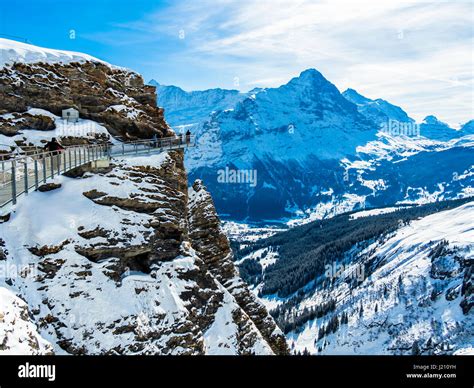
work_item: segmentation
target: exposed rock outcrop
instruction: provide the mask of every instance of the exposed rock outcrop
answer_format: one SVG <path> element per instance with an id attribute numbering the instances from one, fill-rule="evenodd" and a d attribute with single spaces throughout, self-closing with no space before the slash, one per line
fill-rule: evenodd
<path id="1" fill-rule="evenodd" d="M 13 136 L 17 134 L 19 130 L 30 129 L 34 129 L 44 131 L 52 130 L 56 127 L 53 119 L 47 116 L 43 115 L 33 115 L 26 113 L 21 113 L 15 112 L 9 118 L 0 117 L 0 127 L 1 133 L 7 136 Z M 4 97 L 2 94 L 2 99 Z"/>
<path id="2" fill-rule="evenodd" d="M 61 189 L 61 184 L 59 184 L 52 182 L 54 183 L 47 183 L 42 185 L 38 187 L 38 191 L 43 192 L 47 192 L 59 189 L 60 187 Z"/>
<path id="3" fill-rule="evenodd" d="M 219 229 L 219 222 L 209 195 L 202 186 L 195 185 L 189 196 L 182 151 L 171 151 L 156 157 L 116 160 L 109 171 L 99 172 L 91 170 L 76 179 L 70 177 L 60 190 L 55 190 L 47 196 L 30 196 L 29 201 L 45 197 L 55 203 L 57 216 L 48 220 L 48 233 L 43 233 L 41 218 L 28 219 L 28 231 L 20 214 L 0 227 L 0 232 L 5 238 L 6 263 L 24 262 L 30 270 L 26 276 L 14 278 L 15 285 L 26 291 L 21 295 L 33 311 L 40 335 L 51 340 L 56 354 L 284 354 L 288 351 L 283 337 L 266 311 L 238 277 L 230 256 L 229 243 Z M 16 242 L 17 237 L 29 243 L 26 247 Z M 64 225 L 64 219 L 71 220 L 71 224 Z M 196 195 L 203 196 L 200 202 Z"/>
<path id="4" fill-rule="evenodd" d="M 16 63 L 0 68 L 0 114 L 14 113 L 12 117 L 0 119 L 0 133 L 11 137 L 22 129 L 36 129 L 45 130 L 52 129 L 54 124 L 50 118 L 25 114 L 28 108 L 42 108 L 60 117 L 63 109 L 73 107 L 79 110 L 81 118 L 90 119 L 101 123 L 114 135 L 131 138 L 151 138 L 155 133 L 158 137 L 172 134 L 163 117 L 163 109 L 156 107 L 156 92 L 154 87 L 145 85 L 141 76 L 129 70 L 112 67 L 104 63 L 88 61 L 83 63 L 71 63 L 67 64 L 57 63 Z"/>
<path id="5" fill-rule="evenodd" d="M 232 260 L 232 252 L 229 241 L 220 227 L 220 222 L 211 197 L 202 182 L 197 180 L 189 191 L 190 200 L 188 217 L 190 228 L 190 235 L 191 243 L 217 280 L 234 296 L 237 302 L 246 313 L 250 317 L 276 354 L 285 354 L 289 352 L 284 335 L 276 325 L 264 306 L 248 288 L 244 282 L 239 276 L 236 268 Z"/>

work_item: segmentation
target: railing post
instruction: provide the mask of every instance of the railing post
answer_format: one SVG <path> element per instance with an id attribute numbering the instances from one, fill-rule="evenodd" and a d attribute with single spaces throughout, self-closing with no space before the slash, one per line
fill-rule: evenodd
<path id="1" fill-rule="evenodd" d="M 16 183 L 16 161 L 14 160 L 12 160 L 11 182 L 12 186 L 12 204 L 14 205 L 17 203 L 16 198 L 17 198 Z"/>
<path id="2" fill-rule="evenodd" d="M 61 155 L 59 151 L 58 150 L 57 159 L 57 175 L 60 175 L 61 173 L 60 167 L 61 161 Z"/>
<path id="3" fill-rule="evenodd" d="M 82 158 L 81 151 L 79 148 L 78 152 L 79 156 L 79 165 L 83 164 L 82 163 Z"/>
<path id="4" fill-rule="evenodd" d="M 46 158 L 44 154 L 43 155 L 42 161 L 43 173 L 43 179 L 44 183 L 46 183 L 47 177 L 46 162 Z"/>
<path id="5" fill-rule="evenodd" d="M 125 146 L 123 142 L 122 144 L 122 156 L 126 155 L 125 154 Z"/>
<path id="6" fill-rule="evenodd" d="M 65 174 L 67 167 L 67 161 L 66 152 L 64 149 L 63 153 L 64 151 L 63 156 L 64 156 L 63 159 L 64 159 L 63 162 L 63 171 Z"/>
<path id="7" fill-rule="evenodd" d="M 34 159 L 34 165 L 35 183 L 35 190 L 38 190 L 39 185 L 38 168 L 38 160 L 36 159 Z"/>
<path id="8" fill-rule="evenodd" d="M 72 167 L 72 164 L 71 151 L 72 150 L 68 149 L 69 159 L 69 168 L 71 171 Z"/>
<path id="9" fill-rule="evenodd" d="M 28 169 L 27 160 L 25 160 L 24 164 L 23 162 L 24 168 L 24 187 L 25 195 L 28 195 Z"/>
<path id="10" fill-rule="evenodd" d="M 50 154 L 51 167 L 51 178 L 54 179 L 54 155 L 52 154 Z"/>
<path id="11" fill-rule="evenodd" d="M 74 167 L 77 167 L 77 148 L 74 148 Z"/>

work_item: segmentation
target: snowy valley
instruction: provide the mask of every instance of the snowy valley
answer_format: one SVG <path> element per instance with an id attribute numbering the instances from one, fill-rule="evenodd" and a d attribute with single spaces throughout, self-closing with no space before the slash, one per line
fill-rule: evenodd
<path id="1" fill-rule="evenodd" d="M 262 300 L 287 336 L 292 351 L 297 353 L 355 355 L 380 354 L 410 355 L 473 354 L 474 263 L 473 259 L 474 245 L 474 203 L 469 200 L 459 200 L 416 207 L 375 212 L 357 212 L 307 224 L 259 241 L 238 251 L 237 255 L 242 274 Z"/>

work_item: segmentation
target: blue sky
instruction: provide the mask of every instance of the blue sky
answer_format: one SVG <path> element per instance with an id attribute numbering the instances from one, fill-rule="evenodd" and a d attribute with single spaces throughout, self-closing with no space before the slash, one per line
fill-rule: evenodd
<path id="1" fill-rule="evenodd" d="M 474 23 L 472 0 L 445 1 L 361 0 L 357 1 L 329 0 L 322 1 L 310 0 L 187 0 L 165 1 L 139 0 L 132 1 L 114 0 L 79 1 L 27 0 L 0 0 L 0 33 L 22 37 L 39 46 L 84 52 L 114 64 L 131 68 L 141 73 L 147 81 L 153 78 L 164 84 L 174 84 L 190 90 L 218 87 L 239 89 L 245 91 L 257 87 L 272 87 L 281 85 L 307 68 L 315 67 L 341 90 L 351 87 L 371 98 L 383 98 L 402 107 L 418 120 L 432 113 L 454 126 L 474 118 L 473 33 Z M 75 32 L 75 39 L 71 39 L 71 31 Z"/>

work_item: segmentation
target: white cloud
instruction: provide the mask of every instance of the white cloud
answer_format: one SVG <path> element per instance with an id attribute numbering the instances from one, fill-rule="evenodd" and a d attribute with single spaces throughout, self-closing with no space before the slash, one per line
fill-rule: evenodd
<path id="1" fill-rule="evenodd" d="M 203 0 L 198 2 L 187 0 L 127 27 L 133 30 L 174 37 L 181 28 L 186 32 L 186 43 L 182 51 L 172 54 L 177 58 L 189 60 L 190 66 L 197 62 L 211 73 L 225 73 L 228 80 L 238 75 L 242 89 L 258 86 L 277 86 L 308 67 L 316 68 L 341 89 L 352 87 L 372 98 L 380 97 L 400 105 L 418 120 L 433 113 L 443 120 L 455 125 L 473 118 L 473 3 L 469 1 L 408 1 L 368 0 L 356 1 L 328 0 L 324 1 L 302 0 L 261 0 L 257 1 Z M 210 82 L 209 87 L 225 86 L 212 83 L 210 74 L 202 76 Z"/>

